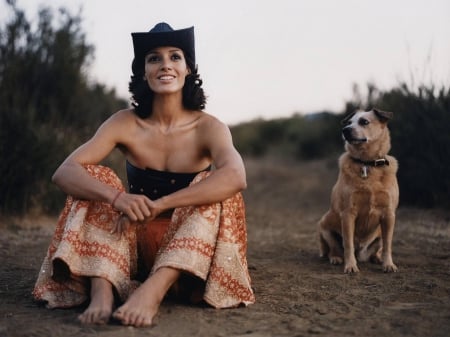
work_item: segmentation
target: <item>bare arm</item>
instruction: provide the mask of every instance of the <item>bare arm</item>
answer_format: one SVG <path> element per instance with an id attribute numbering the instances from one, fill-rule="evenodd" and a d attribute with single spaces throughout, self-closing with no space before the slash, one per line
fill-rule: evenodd
<path id="1" fill-rule="evenodd" d="M 90 164 L 98 164 L 124 139 L 123 130 L 129 130 L 126 124 L 129 120 L 124 112 L 119 112 L 103 123 L 96 133 L 89 141 L 82 145 L 71 154 L 67 158 L 54 173 L 52 180 L 58 186 L 66 193 L 81 199 L 95 200 L 112 203 L 115 198 L 114 206 L 119 210 L 125 213 L 132 221 L 142 220 L 146 217 L 150 216 L 150 207 L 152 203 L 150 199 L 143 195 L 139 195 L 123 193 L 117 198 L 119 191 L 110 185 L 105 184 L 88 174 L 83 165 Z"/>
<path id="2" fill-rule="evenodd" d="M 83 165 L 90 164 L 97 164 L 105 158 L 115 147 L 117 143 L 115 129 L 117 129 L 115 119 L 118 117 L 112 117 L 102 124 L 93 137 L 70 154 L 62 164 L 57 168 L 51 180 L 66 193 L 81 199 L 95 200 L 111 202 L 118 191 L 114 188 L 102 183 L 89 175 L 83 167 Z"/>
<path id="3" fill-rule="evenodd" d="M 210 153 L 216 169 L 212 172 L 210 176 L 198 183 L 157 200 L 155 204 L 163 210 L 178 207 L 193 205 L 203 205 L 222 201 L 241 191 L 246 188 L 246 177 L 245 168 L 241 157 L 233 145 L 230 131 L 227 126 L 215 119 L 211 119 L 201 127 L 202 138 Z"/>

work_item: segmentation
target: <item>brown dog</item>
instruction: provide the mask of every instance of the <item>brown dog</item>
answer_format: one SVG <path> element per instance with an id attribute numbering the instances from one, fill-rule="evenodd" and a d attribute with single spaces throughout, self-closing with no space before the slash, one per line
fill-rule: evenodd
<path id="1" fill-rule="evenodd" d="M 344 261 L 344 273 L 351 273 L 359 272 L 355 253 L 359 261 L 370 261 L 381 263 L 385 272 L 396 272 L 397 268 L 392 259 L 392 243 L 395 221 L 395 215 L 399 199 L 399 192 L 396 174 L 398 166 L 396 159 L 388 154 L 390 147 L 390 136 L 387 123 L 392 117 L 392 113 L 374 109 L 370 111 L 358 111 L 344 119 L 342 133 L 345 143 L 346 152 L 342 154 L 339 160 L 339 175 L 331 195 L 331 208 L 320 220 L 318 224 L 320 248 L 320 255 L 328 257 L 331 264 L 340 264 Z"/>

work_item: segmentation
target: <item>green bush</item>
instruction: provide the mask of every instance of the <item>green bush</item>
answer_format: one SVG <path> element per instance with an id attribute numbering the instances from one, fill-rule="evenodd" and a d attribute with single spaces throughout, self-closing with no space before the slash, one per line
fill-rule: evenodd
<path id="1" fill-rule="evenodd" d="M 267 155 L 281 156 L 301 160 L 309 160 L 333 154 L 342 149 L 343 143 L 340 134 L 339 117 L 334 114 L 327 112 L 320 113 L 303 116 L 295 113 L 292 117 L 275 119 L 266 121 L 261 119 L 246 123 L 239 124 L 231 128 L 235 145 L 238 150 L 244 155 L 256 157 L 261 157 Z"/>
<path id="2" fill-rule="evenodd" d="M 115 92 L 99 84 L 90 84 L 86 74 L 87 67 L 92 57 L 93 47 L 87 44 L 80 28 L 81 19 L 77 16 L 72 16 L 64 10 L 59 11 L 58 26 L 54 28 L 52 11 L 45 8 L 40 11 L 37 24 L 33 25 L 26 18 L 24 12 L 16 7 L 15 1 L 10 0 L 6 2 L 12 14 L 10 21 L 0 26 L 0 117 L 0 154 L 2 161 L 0 168 L 0 212 L 4 214 L 20 214 L 32 209 L 39 209 L 46 212 L 54 212 L 59 209 L 64 199 L 61 192 L 50 182 L 52 174 L 65 157 L 92 134 L 104 119 L 117 109 L 125 107 L 126 103 L 116 97 Z"/>

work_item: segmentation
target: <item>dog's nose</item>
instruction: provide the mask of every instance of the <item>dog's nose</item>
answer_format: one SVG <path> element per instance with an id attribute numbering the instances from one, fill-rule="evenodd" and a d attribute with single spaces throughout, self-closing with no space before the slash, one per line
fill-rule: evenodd
<path id="1" fill-rule="evenodd" d="M 344 139 L 348 140 L 352 139 L 352 128 L 349 126 L 347 126 L 342 129 L 342 132 Z"/>

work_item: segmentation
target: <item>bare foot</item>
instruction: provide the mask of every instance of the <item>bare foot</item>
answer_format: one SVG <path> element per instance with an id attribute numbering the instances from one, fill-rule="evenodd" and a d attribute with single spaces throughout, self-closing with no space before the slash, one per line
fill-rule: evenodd
<path id="1" fill-rule="evenodd" d="M 82 314 L 78 316 L 79 322 L 86 324 L 106 324 L 109 320 L 111 316 L 114 302 L 114 297 L 111 283 L 105 279 L 101 278 L 91 278 L 91 301 L 88 307 Z"/>
<path id="2" fill-rule="evenodd" d="M 150 326 L 154 323 L 153 320 L 157 313 L 161 302 L 171 285 L 178 279 L 180 272 L 176 269 L 164 267 L 158 270 L 152 275 L 138 288 L 133 292 L 126 302 L 113 313 L 113 317 L 125 325 L 131 325 L 137 327 L 141 327 Z"/>

